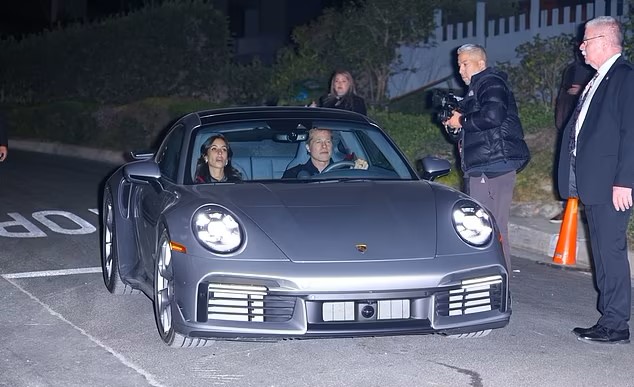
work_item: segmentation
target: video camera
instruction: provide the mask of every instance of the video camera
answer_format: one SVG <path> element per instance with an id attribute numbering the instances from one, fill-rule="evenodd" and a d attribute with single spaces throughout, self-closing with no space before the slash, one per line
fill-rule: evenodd
<path id="1" fill-rule="evenodd" d="M 434 89 L 432 96 L 432 104 L 433 108 L 437 111 L 436 115 L 440 123 L 444 123 L 452 117 L 454 111 L 460 111 L 460 102 L 461 98 L 455 96 L 453 92 L 439 89 Z"/>

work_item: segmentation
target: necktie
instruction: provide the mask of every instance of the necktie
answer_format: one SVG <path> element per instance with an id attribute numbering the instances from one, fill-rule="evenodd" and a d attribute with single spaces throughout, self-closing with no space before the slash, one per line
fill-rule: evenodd
<path id="1" fill-rule="evenodd" d="M 574 154 L 573 153 L 576 147 L 576 128 L 578 119 L 584 103 L 594 82 L 597 78 L 599 74 L 597 71 L 595 74 L 585 87 L 583 92 L 577 104 L 569 122 L 571 126 L 569 134 L 569 145 L 568 149 L 570 154 Z"/>

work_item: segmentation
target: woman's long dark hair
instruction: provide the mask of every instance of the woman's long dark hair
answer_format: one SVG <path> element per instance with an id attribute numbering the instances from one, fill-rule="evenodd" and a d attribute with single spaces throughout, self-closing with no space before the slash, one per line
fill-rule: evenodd
<path id="1" fill-rule="evenodd" d="M 221 139 L 224 141 L 227 148 L 227 163 L 224 168 L 224 174 L 227 182 L 238 181 L 242 179 L 240 172 L 235 168 L 231 164 L 233 153 L 230 145 L 225 136 L 219 133 L 217 133 L 210 136 L 201 146 L 200 150 L 201 154 L 197 163 L 196 172 L 196 182 L 200 183 L 203 182 L 211 182 L 213 181 L 210 173 L 208 163 L 204 160 L 208 150 L 216 139 Z"/>

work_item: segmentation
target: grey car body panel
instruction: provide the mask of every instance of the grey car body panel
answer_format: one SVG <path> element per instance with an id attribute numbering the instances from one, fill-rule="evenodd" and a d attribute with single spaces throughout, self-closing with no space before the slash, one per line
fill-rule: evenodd
<path id="1" fill-rule="evenodd" d="M 173 311 L 174 325 L 181 334 L 199 337 L 299 337 L 415 333 L 456 333 L 502 327 L 508 323 L 511 312 L 508 300 L 508 278 L 497 231 L 489 242 L 479 247 L 470 246 L 459 237 L 452 224 L 451 215 L 455 204 L 463 200 L 472 200 L 467 195 L 443 185 L 418 179 L 410 166 L 414 178 L 407 180 L 360 180 L 295 182 L 269 181 L 228 184 L 183 185 L 191 152 L 190 133 L 200 126 L 212 123 L 289 117 L 295 120 L 339 120 L 376 126 L 372 121 L 358 114 L 327 109 L 262 107 L 198 112 L 184 116 L 173 126 L 184 125 L 186 135 L 181 147 L 184 160 L 179 164 L 176 181 L 161 179 L 127 182 L 125 176 L 145 172 L 149 177 L 155 173 L 156 158 L 134 162 L 135 166 L 121 167 L 106 182 L 114 197 L 118 256 L 122 280 L 152 297 L 153 265 L 159 225 L 165 225 L 172 241 L 186 247 L 188 253 L 173 252 L 174 294 L 178 308 Z M 296 301 L 293 317 L 287 322 L 259 324 L 235 321 L 197 322 L 200 306 L 197 300 L 202 283 L 224 282 L 263 285 L 273 295 L 295 297 Z M 399 298 L 412 299 L 412 312 L 424 315 L 420 321 L 330 324 L 310 323 L 312 311 L 320 300 L 382 300 Z M 429 315 L 436 293 L 459 286 L 464 279 L 500 275 L 503 280 L 502 309 L 468 315 L 448 317 Z M 192 219 L 197 210 L 207 206 L 219 206 L 235 216 L 246 235 L 242 247 L 232 254 L 215 254 L 199 243 L 192 231 Z"/>
<path id="2" fill-rule="evenodd" d="M 232 203 L 229 209 L 234 212 L 241 211 L 258 228 L 274 241 L 290 260 L 297 262 L 327 261 L 411 259 L 434 258 L 436 251 L 436 217 L 432 191 L 426 183 L 414 182 L 367 182 L 362 181 L 339 184 L 277 184 L 231 185 L 224 187 L 201 187 L 197 190 L 201 197 L 196 203 L 203 205 L 212 190 L 218 191 L 218 200 L 223 203 Z M 367 250 L 362 254 L 355 250 L 355 245 L 360 243 L 367 244 Z"/>

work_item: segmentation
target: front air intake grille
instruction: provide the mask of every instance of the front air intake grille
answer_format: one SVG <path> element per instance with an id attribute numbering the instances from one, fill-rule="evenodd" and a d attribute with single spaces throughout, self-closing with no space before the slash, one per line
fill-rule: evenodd
<path id="1" fill-rule="evenodd" d="M 435 294 L 436 315 L 445 317 L 456 316 L 501 309 L 504 291 L 503 286 L 503 281 L 501 276 L 497 275 L 495 276 L 484 277 L 462 281 L 462 285 L 450 288 L 444 291 Z"/>
<path id="2" fill-rule="evenodd" d="M 214 320 L 224 320 L 254 322 L 282 322 L 289 321 L 293 315 L 295 303 L 295 297 L 269 295 L 266 287 L 260 286 L 210 283 L 208 286 L 207 319 Z"/>

